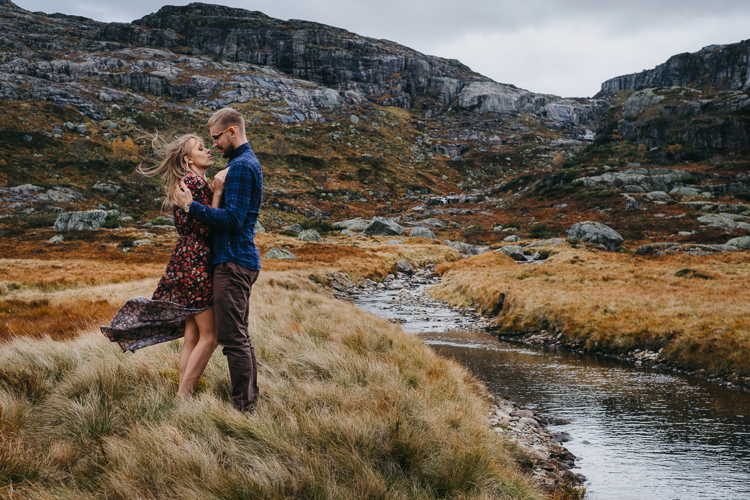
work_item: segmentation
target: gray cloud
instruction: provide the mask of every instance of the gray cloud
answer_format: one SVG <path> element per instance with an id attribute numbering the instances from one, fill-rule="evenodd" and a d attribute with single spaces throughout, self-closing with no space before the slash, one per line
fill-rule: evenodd
<path id="1" fill-rule="evenodd" d="M 710 4 L 702 0 L 633 0 L 626 2 L 595 0 L 528 0 L 521 2 L 510 0 L 481 1 L 413 0 L 236 0 L 215 0 L 214 3 L 264 12 L 269 16 L 285 19 L 303 19 L 339 27 L 366 36 L 388 39 L 429 54 L 458 59 L 476 71 L 496 80 L 517 85 L 532 91 L 571 96 L 590 96 L 597 92 L 602 81 L 619 75 L 651 68 L 677 53 L 698 50 L 708 44 L 737 42 L 750 36 L 750 3 L 743 0 L 713 0 Z M 151 1 L 106 2 L 89 0 L 18 0 L 18 5 L 28 10 L 72 14 L 109 22 L 129 22 L 156 11 L 161 6 Z M 176 1 L 169 4 L 186 5 L 189 1 Z"/>

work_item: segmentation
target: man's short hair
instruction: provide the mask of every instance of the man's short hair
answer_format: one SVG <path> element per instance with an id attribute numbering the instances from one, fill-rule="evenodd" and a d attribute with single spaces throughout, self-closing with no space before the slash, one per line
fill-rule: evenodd
<path id="1" fill-rule="evenodd" d="M 222 108 L 214 113 L 207 123 L 209 128 L 216 126 L 216 128 L 223 130 L 232 126 L 237 126 L 240 133 L 245 134 L 245 129 L 244 120 L 241 114 L 233 108 Z"/>

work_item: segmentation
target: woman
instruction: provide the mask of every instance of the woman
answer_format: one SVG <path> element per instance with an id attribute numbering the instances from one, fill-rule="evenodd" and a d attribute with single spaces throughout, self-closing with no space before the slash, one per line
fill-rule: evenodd
<path id="1" fill-rule="evenodd" d="M 102 326 L 101 330 L 111 341 L 116 342 L 125 350 L 131 351 L 184 336 L 184 344 L 179 357 L 179 381 L 178 396 L 190 396 L 217 345 L 214 320 L 209 227 L 189 217 L 183 207 L 173 206 L 175 227 L 180 235 L 164 275 L 159 282 L 151 300 L 141 297 L 128 300 L 118 311 L 109 326 Z M 157 136 L 152 143 L 162 160 L 158 166 L 150 169 L 139 167 L 138 171 L 147 176 L 160 175 L 164 181 L 166 195 L 165 202 L 174 205 L 173 194 L 182 180 L 190 190 L 195 201 L 218 208 L 223 190 L 223 179 L 215 178 L 212 187 L 207 183 L 206 172 L 213 162 L 210 151 L 198 136 L 189 134 L 167 143 Z"/>

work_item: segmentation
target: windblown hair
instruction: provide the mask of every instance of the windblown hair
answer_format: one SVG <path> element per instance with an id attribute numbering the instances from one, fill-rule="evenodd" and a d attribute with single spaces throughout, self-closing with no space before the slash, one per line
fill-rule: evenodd
<path id="1" fill-rule="evenodd" d="M 137 172 L 147 177 L 152 177 L 158 175 L 162 178 L 166 196 L 161 208 L 167 208 L 174 205 L 174 193 L 177 187 L 187 174 L 193 173 L 185 159 L 186 156 L 190 156 L 194 140 L 203 145 L 203 139 L 194 134 L 185 134 L 171 141 L 161 136 L 157 132 L 152 139 L 152 146 L 161 162 L 156 167 L 146 167 L 139 165 Z"/>
<path id="2" fill-rule="evenodd" d="M 232 108 L 222 108 L 214 113 L 207 123 L 208 127 L 210 128 L 214 126 L 222 130 L 232 126 L 238 126 L 238 131 L 244 134 L 245 132 L 245 126 L 243 117 L 239 112 Z"/>

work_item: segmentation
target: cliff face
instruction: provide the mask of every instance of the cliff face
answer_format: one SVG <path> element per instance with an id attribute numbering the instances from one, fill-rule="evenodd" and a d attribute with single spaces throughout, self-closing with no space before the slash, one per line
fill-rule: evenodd
<path id="1" fill-rule="evenodd" d="M 621 91 L 634 91 L 657 87 L 690 87 L 702 89 L 712 88 L 716 90 L 735 91 L 743 91 L 750 90 L 750 76 L 748 69 L 750 62 L 750 39 L 734 44 L 714 46 L 709 46 L 695 53 L 686 53 L 673 56 L 664 63 L 651 70 L 617 77 L 604 82 L 597 97 L 603 98 L 612 96 Z"/>
<path id="2" fill-rule="evenodd" d="M 0 5 L 0 28 L 3 32 L 0 71 L 0 98 L 18 100 L 49 100 L 62 105 L 72 105 L 91 118 L 104 119 L 102 103 L 125 101 L 143 102 L 154 97 L 213 108 L 254 99 L 285 100 L 284 120 L 321 119 L 325 111 L 332 111 L 367 100 L 380 105 L 412 109 L 419 99 L 427 99 L 435 112 L 468 111 L 505 117 L 522 113 L 532 114 L 553 127 L 579 129 L 573 136 L 584 136 L 586 128 L 593 129 L 605 102 L 566 99 L 534 93 L 492 81 L 456 61 L 425 55 L 392 42 L 362 37 L 342 29 L 304 21 L 284 21 L 268 17 L 262 13 L 197 3 L 182 7 L 166 7 L 131 24 L 105 23 L 65 15 L 43 16 L 24 11 L 8 2 Z"/>
<path id="3" fill-rule="evenodd" d="M 677 55 L 652 70 L 618 77 L 604 82 L 598 97 L 610 98 L 630 94 L 624 103 L 616 127 L 624 138 L 652 148 L 672 144 L 682 144 L 700 152 L 715 150 L 738 150 L 750 147 L 750 81 L 748 69 L 750 62 L 750 40 L 734 44 L 707 47 L 698 52 Z"/>

